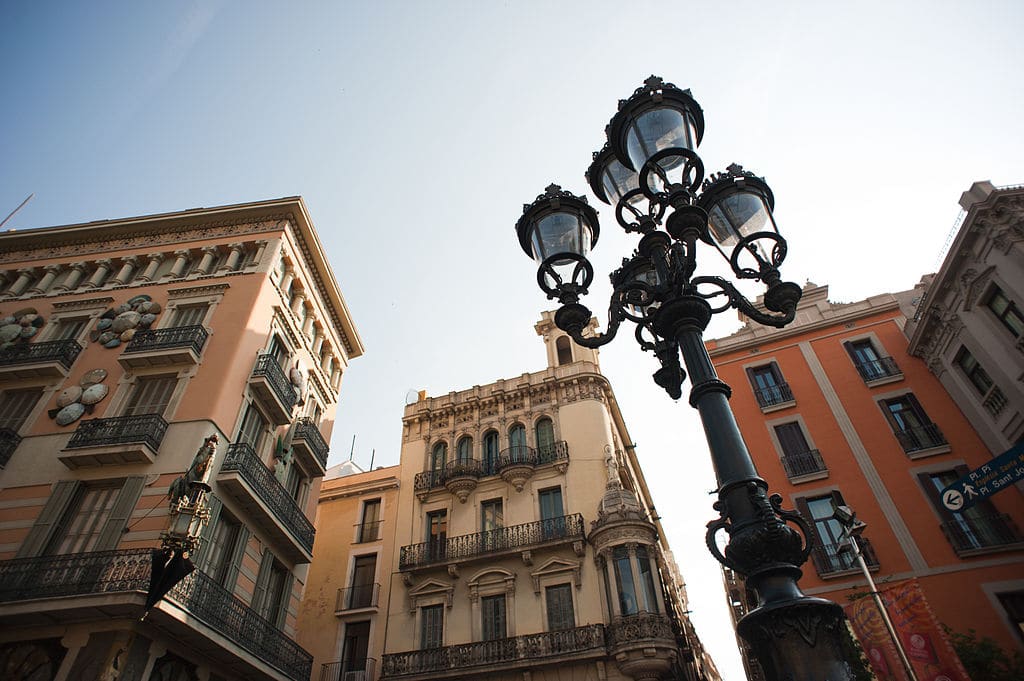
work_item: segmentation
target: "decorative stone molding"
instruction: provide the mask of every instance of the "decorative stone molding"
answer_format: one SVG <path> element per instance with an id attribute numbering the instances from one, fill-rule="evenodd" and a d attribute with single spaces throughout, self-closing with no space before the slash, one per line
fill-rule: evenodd
<path id="1" fill-rule="evenodd" d="M 553 558 L 545 563 L 538 569 L 530 573 L 533 585 L 534 593 L 540 596 L 541 590 L 541 580 L 548 577 L 571 577 L 573 583 L 577 589 L 581 588 L 582 563 L 578 561 L 569 561 L 559 558 Z"/>
<path id="2" fill-rule="evenodd" d="M 430 579 L 414 587 L 409 588 L 407 593 L 410 613 L 414 613 L 421 604 L 428 605 L 439 600 L 443 601 L 447 609 L 453 608 L 454 585 Z"/>

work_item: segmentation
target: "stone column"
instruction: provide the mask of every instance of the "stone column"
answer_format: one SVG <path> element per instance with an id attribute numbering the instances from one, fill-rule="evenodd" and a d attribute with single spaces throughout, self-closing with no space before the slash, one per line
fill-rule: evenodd
<path id="1" fill-rule="evenodd" d="M 319 327 L 314 326 L 314 330 L 315 332 L 313 340 L 312 351 L 313 356 L 319 358 L 320 353 L 325 339 L 323 333 Z"/>
<path id="2" fill-rule="evenodd" d="M 241 257 L 243 249 L 243 244 L 239 243 L 229 244 L 230 252 L 224 264 L 218 269 L 218 273 L 225 272 L 235 271 L 238 267 Z"/>
<path id="3" fill-rule="evenodd" d="M 66 681 L 69 677 L 72 668 L 82 648 L 87 644 L 89 637 L 89 631 L 73 631 L 66 634 L 60 641 L 61 645 L 67 649 L 67 651 L 54 677 L 54 681 Z"/>
<path id="4" fill-rule="evenodd" d="M 258 266 L 261 262 L 267 246 L 269 242 L 266 240 L 260 240 L 255 242 L 256 246 L 256 250 L 255 254 L 253 258 L 253 265 Z"/>
<path id="5" fill-rule="evenodd" d="M 312 334 L 316 317 L 311 309 L 307 311 L 303 320 L 302 329 L 302 334 L 308 339 L 312 340 Z"/>
<path id="6" fill-rule="evenodd" d="M 204 275 L 209 274 L 213 263 L 217 257 L 218 249 L 214 246 L 206 246 L 201 249 L 203 254 L 202 258 L 196 269 L 197 272 Z"/>
<path id="7" fill-rule="evenodd" d="M 182 276 L 190 255 L 190 251 L 186 249 L 173 251 L 176 259 L 169 273 L 170 278 L 179 278 Z"/>
<path id="8" fill-rule="evenodd" d="M 290 304 L 291 311 L 298 317 L 301 317 L 305 299 L 305 293 L 301 290 L 297 290 L 292 297 Z"/>
<path id="9" fill-rule="evenodd" d="M 77 262 L 70 265 L 70 270 L 64 281 L 57 285 L 57 290 L 70 291 L 77 289 L 83 278 L 87 264 L 83 262 Z"/>
<path id="10" fill-rule="evenodd" d="M 19 296 L 24 293 L 34 276 L 34 268 L 22 268 L 17 270 L 18 277 L 10 287 L 8 294 L 12 296 Z"/>
<path id="11" fill-rule="evenodd" d="M 47 292 L 53 283 L 61 269 L 61 265 L 51 264 L 44 267 L 44 275 L 30 290 L 31 293 L 37 293 L 42 294 Z"/>
<path id="12" fill-rule="evenodd" d="M 139 279 L 145 281 L 152 281 L 160 265 L 165 257 L 163 253 L 155 253 L 147 255 L 148 262 L 144 271 L 139 275 Z"/>
<path id="13" fill-rule="evenodd" d="M 110 259 L 103 259 L 96 261 L 96 268 L 86 285 L 93 288 L 98 288 L 102 285 L 105 278 L 111 269 L 112 263 Z"/>
<path id="14" fill-rule="evenodd" d="M 156 641 L 151 641 L 149 649 L 149 654 L 148 659 L 142 673 L 138 678 L 143 679 L 149 679 L 156 661 L 168 652 L 166 646 Z"/>
<path id="15" fill-rule="evenodd" d="M 290 266 L 286 262 L 284 272 L 279 287 L 286 296 L 288 292 L 295 275 Z"/>
<path id="16" fill-rule="evenodd" d="M 332 371 L 330 381 L 333 388 L 337 389 L 341 374 L 341 369 L 339 365 L 335 365 Z"/>
<path id="17" fill-rule="evenodd" d="M 135 256 L 129 256 L 122 259 L 122 266 L 113 280 L 113 284 L 120 285 L 127 284 L 132 278 L 132 276 L 136 269 L 138 262 L 138 258 Z"/>
<path id="18" fill-rule="evenodd" d="M 331 374 L 334 358 L 332 354 L 328 351 L 324 357 L 321 366 L 322 369 L 326 375 L 330 376 Z"/>

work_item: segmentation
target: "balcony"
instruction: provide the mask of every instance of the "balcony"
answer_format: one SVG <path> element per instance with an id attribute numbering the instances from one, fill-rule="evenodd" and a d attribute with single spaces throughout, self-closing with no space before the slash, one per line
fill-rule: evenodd
<path id="1" fill-rule="evenodd" d="M 822 544 L 815 540 L 811 553 L 811 558 L 820 577 L 827 578 L 844 575 L 861 571 L 853 552 L 848 550 L 840 552 L 841 544 Z M 869 540 L 860 536 L 857 540 L 862 555 L 868 568 L 873 571 L 879 569 L 879 562 L 871 544 Z"/>
<path id="2" fill-rule="evenodd" d="M 406 677 L 410 679 L 445 678 L 481 678 L 490 673 L 531 670 L 543 666 L 583 659 L 598 659 L 606 655 L 604 626 L 599 623 L 571 629 L 486 641 L 384 655 L 382 659 L 382 678 Z"/>
<path id="3" fill-rule="evenodd" d="M 345 660 L 322 664 L 319 681 L 372 681 L 376 678 L 374 674 L 376 665 L 376 660 L 372 658 Z"/>
<path id="4" fill-rule="evenodd" d="M 657 613 L 641 612 L 636 614 L 617 618 L 607 628 L 606 634 L 609 653 L 613 656 L 620 671 L 629 677 L 638 679 L 663 678 L 670 669 L 679 649 L 672 623 L 668 617 Z"/>
<path id="5" fill-rule="evenodd" d="M 790 482 L 795 483 L 824 478 L 829 474 L 818 449 L 811 449 L 806 451 L 793 454 L 784 454 L 781 458 L 782 463 Z"/>
<path id="6" fill-rule="evenodd" d="M 882 357 L 875 360 L 865 361 L 855 363 L 855 367 L 867 386 L 873 386 L 885 384 L 900 380 L 903 376 L 902 372 L 895 361 L 892 357 Z"/>
<path id="7" fill-rule="evenodd" d="M 120 364 L 127 370 L 144 367 L 163 366 L 185 366 L 198 364 L 203 349 L 209 337 L 209 331 L 200 325 L 138 330 L 125 347 L 119 358 Z"/>
<path id="8" fill-rule="evenodd" d="M 14 430 L 7 428 L 0 428 L 0 468 L 5 467 L 10 460 L 14 452 L 20 443 L 22 439 Z"/>
<path id="9" fill-rule="evenodd" d="M 292 443 L 292 451 L 300 459 L 305 470 L 314 472 L 313 477 L 325 473 L 329 450 L 329 446 L 323 437 L 314 421 L 310 418 L 304 417 L 296 420 Z"/>
<path id="10" fill-rule="evenodd" d="M 896 437 L 904 451 L 912 458 L 917 458 L 934 454 L 943 453 L 949 450 L 948 444 L 937 424 L 930 423 L 917 427 L 894 431 Z"/>
<path id="11" fill-rule="evenodd" d="M 380 539 L 380 530 L 383 521 L 379 521 L 364 522 L 356 525 L 356 538 L 354 543 L 367 543 L 376 541 Z"/>
<path id="12" fill-rule="evenodd" d="M 271 355 L 259 355 L 249 380 L 249 386 L 275 425 L 284 425 L 291 422 L 291 413 L 297 400 L 296 392 L 283 371 Z"/>
<path id="13" fill-rule="evenodd" d="M 773 385 L 754 389 L 754 394 L 758 404 L 762 411 L 767 413 L 795 405 L 795 399 L 789 386 L 788 383 L 783 382 Z"/>
<path id="14" fill-rule="evenodd" d="M 341 615 L 353 611 L 364 611 L 368 609 L 375 611 L 378 607 L 379 599 L 380 583 L 361 584 L 339 589 L 337 593 L 335 615 Z"/>
<path id="15" fill-rule="evenodd" d="M 399 569 L 405 571 L 434 565 L 473 561 L 481 558 L 492 559 L 497 555 L 520 552 L 545 546 L 579 542 L 578 548 L 574 548 L 578 554 L 582 555 L 582 542 L 585 536 L 582 514 L 575 514 L 448 538 L 442 541 L 422 543 L 401 547 Z"/>
<path id="16" fill-rule="evenodd" d="M 474 488 L 477 479 L 500 474 L 519 491 L 532 474 L 536 467 L 554 464 L 563 474 L 569 460 L 568 446 L 564 440 L 544 445 L 537 449 L 526 446 L 514 446 L 501 451 L 498 457 L 490 460 L 479 461 L 474 459 L 463 461 L 449 461 L 443 469 L 421 472 L 414 476 L 414 491 L 421 501 L 425 501 L 431 491 L 444 487 L 449 487 L 449 481 L 458 480 L 452 487 L 458 492 L 459 487 Z"/>
<path id="17" fill-rule="evenodd" d="M 230 445 L 217 478 L 221 490 L 234 499 L 247 512 L 251 514 L 250 518 L 274 539 L 285 557 L 297 563 L 309 563 L 312 558 L 312 550 L 315 530 L 303 511 L 280 483 L 274 474 L 260 459 L 250 444 L 242 442 Z"/>
<path id="18" fill-rule="evenodd" d="M 33 626 L 46 624 L 63 625 L 70 621 L 120 617 L 136 619 L 140 616 L 151 573 L 151 549 L 130 549 L 124 550 L 37 557 L 0 561 L 0 600 L 5 625 Z M 312 656 L 244 603 L 198 569 L 175 586 L 146 619 L 146 624 L 162 628 L 182 644 L 211 656 L 217 665 L 239 670 L 244 678 L 282 678 L 276 673 L 269 675 L 249 658 L 254 657 L 289 679 L 303 681 L 311 678 Z M 192 617 L 173 614 L 175 605 Z M 238 649 L 222 645 L 225 638 Z"/>
<path id="19" fill-rule="evenodd" d="M 137 414 L 137 415 L 92 419 L 81 422 L 65 448 L 58 457 L 69 469 L 92 466 L 137 463 L 154 463 L 168 426 L 160 414 Z"/>
<path id="20" fill-rule="evenodd" d="M 44 378 L 66 378 L 74 362 L 82 350 L 82 346 L 72 338 L 57 341 L 30 343 L 17 343 L 0 351 L 0 380 Z"/>
<path id="21" fill-rule="evenodd" d="M 1024 548 L 1024 541 L 1012 519 L 1007 514 L 980 514 L 978 515 L 961 515 L 941 524 L 942 531 L 958 556 L 964 557 L 988 553 Z"/>

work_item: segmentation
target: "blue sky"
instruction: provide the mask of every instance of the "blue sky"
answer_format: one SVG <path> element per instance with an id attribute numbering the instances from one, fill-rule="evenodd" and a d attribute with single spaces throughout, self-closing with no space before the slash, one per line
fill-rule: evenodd
<path id="1" fill-rule="evenodd" d="M 345 459 L 354 433 L 356 462 L 397 463 L 403 398 L 409 388 L 445 393 L 543 367 L 543 348 L 532 327 L 546 303 L 534 282 L 534 268 L 520 251 L 512 229 L 523 207 L 551 181 L 583 193 L 583 173 L 617 104 L 653 72 L 693 92 L 708 120 L 701 156 L 710 172 L 737 161 L 765 176 L 776 194 L 778 223 L 791 244 L 784 277 L 830 284 L 834 301 L 911 287 L 935 262 L 958 211 L 957 198 L 977 179 L 1008 185 L 1024 182 L 1024 137 L 1021 133 L 1024 5 L 1017 2 L 704 3 L 700 2 L 352 2 L 4 3 L 0 8 L 0 216 L 34 192 L 36 197 L 6 226 L 21 229 L 303 194 L 368 350 L 346 373 L 331 462 Z M 741 678 L 714 563 L 702 547 L 703 524 L 713 515 L 706 492 L 715 486 L 696 416 L 684 403 L 672 403 L 648 378 L 655 365 L 624 337 L 602 352 L 602 366 L 613 382 L 690 590 L 695 623 L 729 681 Z M 636 242 L 618 231 L 610 208 L 600 205 L 604 229 L 593 258 L 597 273 L 608 272 Z M 603 322 L 608 288 L 601 273 L 588 302 Z M 711 335 L 729 333 L 735 318 L 723 314 Z"/>

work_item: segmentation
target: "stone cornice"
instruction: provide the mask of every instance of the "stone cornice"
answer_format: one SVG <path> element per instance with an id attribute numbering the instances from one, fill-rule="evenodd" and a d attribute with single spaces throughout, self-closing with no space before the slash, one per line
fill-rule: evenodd
<path id="1" fill-rule="evenodd" d="M 94 298 L 64 301 L 54 303 L 52 307 L 56 311 L 72 310 L 85 308 L 100 307 L 106 307 L 114 302 L 114 298 L 110 297 L 102 297 L 100 298 Z"/>
<path id="2" fill-rule="evenodd" d="M 220 284 L 215 284 L 196 286 L 168 290 L 168 299 L 197 296 L 221 294 L 231 286 L 227 282 Z"/>
<path id="3" fill-rule="evenodd" d="M 318 499 L 320 503 L 377 492 L 382 492 L 399 487 L 399 480 L 393 476 L 389 477 L 350 485 L 343 487 L 327 489 L 322 488 Z M 333 479 L 323 483 L 325 485 L 334 481 Z M 345 478 L 338 478 L 339 481 Z"/>

